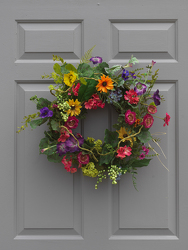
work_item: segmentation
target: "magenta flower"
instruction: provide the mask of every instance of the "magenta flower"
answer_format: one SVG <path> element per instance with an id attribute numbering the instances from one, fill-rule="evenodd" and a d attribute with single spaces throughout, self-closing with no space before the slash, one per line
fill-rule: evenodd
<path id="1" fill-rule="evenodd" d="M 148 114 L 146 114 L 143 119 L 143 122 L 140 124 L 142 124 L 146 127 L 144 128 L 149 128 L 153 125 L 154 119 L 152 115 Z"/>
<path id="2" fill-rule="evenodd" d="M 47 107 L 43 107 L 45 108 L 40 109 L 40 113 L 42 114 L 38 115 L 43 118 L 50 117 L 54 116 L 53 115 L 53 111 L 49 110 Z"/>
<path id="3" fill-rule="evenodd" d="M 77 128 L 79 120 L 74 116 L 69 116 L 68 120 L 66 121 L 64 125 L 68 128 L 70 129 L 74 129 Z"/>
<path id="4" fill-rule="evenodd" d="M 137 94 L 138 95 L 143 95 L 146 91 L 147 86 L 146 85 L 139 82 L 138 82 L 135 87 L 134 90 Z"/>
<path id="5" fill-rule="evenodd" d="M 131 111 L 132 110 L 127 110 L 125 114 L 125 122 L 129 124 L 130 125 L 132 125 L 136 120 L 136 113 Z"/>
<path id="6" fill-rule="evenodd" d="M 94 64 L 102 63 L 102 58 L 98 56 L 90 58 L 90 61 Z"/>
<path id="7" fill-rule="evenodd" d="M 142 160 L 145 158 L 145 154 L 143 153 L 141 153 L 139 157 L 141 161 Z"/>
<path id="8" fill-rule="evenodd" d="M 77 157 L 79 163 L 82 164 L 88 164 L 89 162 L 89 154 L 82 154 L 82 152 L 80 152 Z"/>
<path id="9" fill-rule="evenodd" d="M 156 62 L 152 60 L 152 68 Z"/>
<path id="10" fill-rule="evenodd" d="M 157 112 L 157 107 L 153 105 L 149 105 L 147 109 L 149 113 L 154 114 Z"/>
<path id="11" fill-rule="evenodd" d="M 169 114 L 167 113 L 166 112 L 166 117 L 164 118 L 164 122 L 166 122 L 162 125 L 165 126 L 167 125 L 168 127 L 170 119 L 171 118 Z"/>

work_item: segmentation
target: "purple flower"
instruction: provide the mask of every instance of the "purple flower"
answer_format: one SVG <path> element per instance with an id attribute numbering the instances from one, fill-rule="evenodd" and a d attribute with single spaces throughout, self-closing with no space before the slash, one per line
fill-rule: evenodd
<path id="1" fill-rule="evenodd" d="M 78 143 L 79 141 L 79 146 L 83 146 L 82 145 L 84 142 L 84 138 L 77 138 L 77 140 L 72 136 L 68 137 L 70 138 L 65 142 L 67 148 L 69 152 L 73 153 L 74 152 L 80 151 L 80 148 L 78 147 Z M 78 139 L 78 142 L 77 141 Z"/>
<path id="2" fill-rule="evenodd" d="M 90 58 L 90 61 L 94 63 L 92 64 L 102 63 L 102 58 L 98 56 Z"/>
<path id="3" fill-rule="evenodd" d="M 128 77 L 129 75 L 129 71 L 124 69 L 123 68 L 122 77 L 125 81 L 130 77 Z"/>
<path id="4" fill-rule="evenodd" d="M 54 116 L 53 115 L 53 111 L 49 110 L 47 107 L 43 107 L 45 108 L 40 109 L 40 113 L 42 114 L 38 115 L 43 118 L 50 117 Z"/>
<path id="5" fill-rule="evenodd" d="M 62 155 L 67 153 L 68 151 L 68 149 L 65 143 L 66 142 L 62 142 L 57 144 L 57 149 L 56 150 L 59 155 L 59 156 L 63 156 Z"/>
<path id="6" fill-rule="evenodd" d="M 153 97 L 152 97 L 156 106 L 160 105 L 160 102 L 161 98 L 159 94 L 159 91 L 158 88 L 156 92 L 154 92 Z"/>
<path id="7" fill-rule="evenodd" d="M 132 77 L 132 78 L 136 79 L 136 77 L 135 72 L 131 73 L 130 73 Z"/>
<path id="8" fill-rule="evenodd" d="M 152 60 L 152 68 L 156 62 Z"/>
<path id="9" fill-rule="evenodd" d="M 135 87 L 134 90 L 137 94 L 137 95 L 141 95 L 145 93 L 146 91 L 147 86 L 146 85 L 139 82 L 138 82 Z"/>

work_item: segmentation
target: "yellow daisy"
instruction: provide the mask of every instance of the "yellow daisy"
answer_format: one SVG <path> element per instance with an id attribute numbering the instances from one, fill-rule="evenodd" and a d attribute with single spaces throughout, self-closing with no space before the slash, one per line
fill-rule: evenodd
<path id="1" fill-rule="evenodd" d="M 119 133 L 119 137 L 117 138 L 124 139 L 125 142 L 126 140 L 130 141 L 131 145 L 130 143 L 130 147 L 133 147 L 133 141 L 136 141 L 136 138 L 135 137 L 127 138 L 125 138 L 131 135 L 131 129 L 130 131 L 126 128 L 125 130 L 125 127 L 121 127 L 119 131 L 116 131 Z"/>
<path id="2" fill-rule="evenodd" d="M 75 81 L 77 77 L 76 76 L 73 71 L 70 71 L 70 73 L 64 75 L 64 82 L 67 86 L 71 87 Z"/>
<path id="3" fill-rule="evenodd" d="M 79 110 L 83 107 L 80 105 L 80 103 L 77 98 L 75 101 L 73 99 L 68 101 L 67 102 L 71 108 L 70 109 L 66 111 L 69 115 L 70 113 L 70 116 L 76 116 L 80 114 L 81 110 Z"/>
<path id="4" fill-rule="evenodd" d="M 99 89 L 96 89 L 101 92 L 99 93 L 103 92 L 107 93 L 107 90 L 110 90 L 114 88 L 112 79 L 110 77 L 103 75 L 100 77 L 102 78 L 97 81 L 99 82 L 98 85 L 95 87 Z"/>

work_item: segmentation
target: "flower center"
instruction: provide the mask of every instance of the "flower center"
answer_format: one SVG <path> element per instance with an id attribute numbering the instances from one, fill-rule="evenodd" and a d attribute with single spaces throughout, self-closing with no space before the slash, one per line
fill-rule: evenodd
<path id="1" fill-rule="evenodd" d="M 75 122 L 74 120 L 70 121 L 68 123 L 69 126 L 74 126 Z M 72 108 L 71 107 L 71 109 L 72 109 Z"/>
<path id="2" fill-rule="evenodd" d="M 71 108 L 71 110 L 75 110 L 75 105 L 72 105 Z"/>
<path id="3" fill-rule="evenodd" d="M 105 82 L 102 83 L 103 87 L 104 87 L 108 84 Z"/>
<path id="4" fill-rule="evenodd" d="M 132 114 L 129 114 L 128 117 L 131 122 L 134 118 Z"/>

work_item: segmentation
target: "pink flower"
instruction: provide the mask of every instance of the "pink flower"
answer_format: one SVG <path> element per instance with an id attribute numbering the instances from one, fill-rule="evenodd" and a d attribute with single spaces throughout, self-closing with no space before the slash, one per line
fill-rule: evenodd
<path id="1" fill-rule="evenodd" d="M 149 113 L 154 114 L 157 112 L 157 107 L 153 105 L 149 105 L 147 109 Z"/>
<path id="2" fill-rule="evenodd" d="M 152 60 L 152 68 L 156 62 Z"/>
<path id="3" fill-rule="evenodd" d="M 100 100 L 97 104 L 98 107 L 103 108 L 105 107 L 105 103 L 104 103 L 101 101 Z"/>
<path id="4" fill-rule="evenodd" d="M 94 99 L 97 101 L 100 101 L 100 99 L 98 95 L 97 94 L 93 94 L 92 97 Z"/>
<path id="5" fill-rule="evenodd" d="M 53 104 L 52 107 L 53 108 L 58 108 L 58 105 L 57 104 Z"/>
<path id="6" fill-rule="evenodd" d="M 130 104 L 138 104 L 139 100 L 139 96 L 138 98 L 137 95 L 136 90 L 135 92 L 132 88 L 131 90 L 127 91 L 126 92 L 127 95 L 124 95 L 124 99 L 129 101 Z"/>
<path id="7" fill-rule="evenodd" d="M 146 114 L 143 119 L 143 122 L 140 124 L 142 124 L 146 127 L 144 128 L 149 128 L 153 125 L 154 119 L 150 114 Z"/>
<path id="8" fill-rule="evenodd" d="M 81 85 L 80 84 L 79 82 L 75 87 L 73 85 L 72 90 L 74 95 L 77 96 L 78 96 L 78 92 Z"/>
<path id="9" fill-rule="evenodd" d="M 145 155 L 148 155 L 149 151 L 149 149 L 144 146 L 142 146 L 142 149 L 145 153 Z"/>
<path id="10" fill-rule="evenodd" d="M 145 154 L 143 153 L 141 153 L 139 157 L 141 161 L 142 160 L 145 158 Z"/>
<path id="11" fill-rule="evenodd" d="M 136 120 L 136 113 L 131 111 L 132 110 L 127 110 L 127 112 L 125 114 L 125 122 L 129 124 L 130 125 L 132 125 Z"/>
<path id="12" fill-rule="evenodd" d="M 86 109 L 92 109 L 93 105 L 93 99 L 89 99 L 87 103 L 86 101 L 84 104 Z"/>
<path id="13" fill-rule="evenodd" d="M 117 151 L 118 155 L 116 156 L 122 159 L 126 157 L 126 156 L 130 156 L 132 154 L 131 151 L 132 151 L 131 147 L 127 147 L 126 144 L 124 147 L 120 147 Z"/>
<path id="14" fill-rule="evenodd" d="M 69 116 L 67 121 L 65 122 L 65 126 L 70 129 L 74 129 L 77 128 L 79 120 L 74 116 Z"/>
<path id="15" fill-rule="evenodd" d="M 164 122 L 166 122 L 162 125 L 165 126 L 167 125 L 168 127 L 170 119 L 171 118 L 169 114 L 167 113 L 166 112 L 166 117 L 164 118 Z"/>
<path id="16" fill-rule="evenodd" d="M 85 155 L 81 153 L 83 152 L 80 152 L 77 157 L 79 163 L 82 164 L 88 164 L 89 162 L 89 154 L 85 154 Z"/>
<path id="17" fill-rule="evenodd" d="M 71 159 L 68 161 L 67 162 L 66 156 L 64 156 L 61 162 L 64 164 L 65 168 L 67 171 L 68 172 L 72 171 L 71 170 L 72 163 L 72 159 Z"/>

